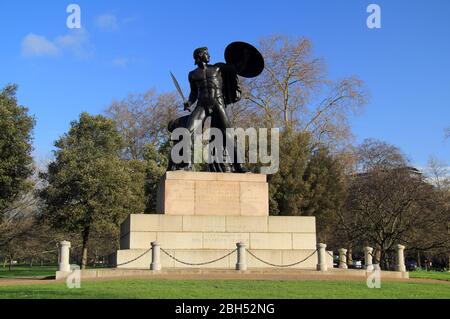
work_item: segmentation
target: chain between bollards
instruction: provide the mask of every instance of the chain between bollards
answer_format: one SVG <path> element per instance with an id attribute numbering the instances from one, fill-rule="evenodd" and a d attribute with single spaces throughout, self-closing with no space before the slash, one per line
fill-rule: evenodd
<path id="1" fill-rule="evenodd" d="M 235 252 L 238 250 L 236 248 L 225 255 L 221 257 L 210 261 L 199 263 L 192 263 L 183 261 L 177 258 L 169 253 L 165 250 L 161 248 L 160 249 L 161 251 L 169 257 L 178 262 L 185 265 L 192 266 L 200 266 L 214 263 L 223 259 L 229 256 Z"/>
<path id="2" fill-rule="evenodd" d="M 253 253 L 250 251 L 248 251 L 249 254 L 259 261 L 270 266 L 281 268 L 283 268 L 292 267 L 300 264 L 304 262 L 314 255 L 317 251 L 317 248 L 315 251 L 305 258 L 297 262 L 290 264 L 278 265 L 280 264 L 274 264 L 266 261 L 258 257 Z"/>

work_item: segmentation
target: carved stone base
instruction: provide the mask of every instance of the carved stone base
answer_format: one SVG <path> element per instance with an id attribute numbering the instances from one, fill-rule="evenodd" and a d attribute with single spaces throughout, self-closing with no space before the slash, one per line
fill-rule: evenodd
<path id="1" fill-rule="evenodd" d="M 242 174 L 174 171 L 176 172 L 167 172 L 159 184 L 157 202 L 157 213 L 168 215 L 192 215 L 215 216 L 268 216 L 268 184 L 266 181 L 266 175 L 258 174 Z"/>
<path id="2" fill-rule="evenodd" d="M 182 261 L 193 263 L 200 263 L 220 258 L 236 248 L 236 242 L 243 242 L 249 250 L 267 262 L 280 265 L 290 264 L 306 258 L 316 250 L 316 238 L 315 217 L 287 216 L 200 216 L 132 214 L 122 223 L 121 228 L 120 250 L 114 255 L 112 264 L 119 264 L 119 268 L 130 269 L 149 269 L 151 260 L 151 252 L 136 260 L 124 265 L 120 265 L 140 256 L 150 248 L 152 242 L 157 241 L 161 248 Z M 201 266 L 211 268 L 226 268 L 233 269 L 236 263 L 237 255 L 233 254 L 217 262 Z M 182 268 L 187 266 L 170 258 L 161 251 L 161 264 L 163 268 Z M 293 267 L 297 269 L 314 269 L 317 262 L 317 255 L 313 255 L 306 261 Z M 250 255 L 246 255 L 248 267 L 255 268 L 269 268 L 272 267 L 259 261 Z M 324 258 L 332 269 L 332 257 L 327 254 Z"/>

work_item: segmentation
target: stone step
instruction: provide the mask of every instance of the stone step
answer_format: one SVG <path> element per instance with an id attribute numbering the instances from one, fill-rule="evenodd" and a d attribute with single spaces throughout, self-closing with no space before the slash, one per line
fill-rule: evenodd
<path id="1" fill-rule="evenodd" d="M 137 232 L 141 231 L 148 232 L 194 232 L 198 231 L 217 232 L 229 232 L 233 233 L 244 232 L 263 232 L 286 233 L 316 233 L 315 217 L 309 216 L 189 216 L 177 215 L 143 214 L 132 214 L 121 224 L 121 237 L 131 232 Z"/>
<path id="2" fill-rule="evenodd" d="M 181 279 L 202 280 L 276 280 L 328 280 L 332 279 L 339 280 L 365 280 L 371 273 L 365 270 L 349 269 L 340 269 L 334 268 L 324 272 L 309 269 L 263 268 L 253 268 L 246 271 L 237 271 L 233 269 L 209 268 L 164 268 L 160 271 L 152 271 L 148 269 L 108 269 L 103 268 L 99 269 L 89 269 L 81 271 L 81 275 L 84 281 L 91 278 L 100 279 L 121 278 L 135 278 L 162 279 L 177 280 Z M 409 278 L 409 272 L 381 271 L 381 277 L 385 280 L 392 279 L 396 280 Z M 56 280 L 62 280 L 67 278 L 72 273 L 58 271 L 56 275 Z"/>
<path id="3" fill-rule="evenodd" d="M 121 249 L 145 249 L 150 247 L 152 242 L 158 242 L 163 247 L 170 249 L 233 249 L 237 242 L 243 242 L 251 249 L 277 249 L 281 250 L 302 249 L 315 249 L 316 241 L 316 233 L 230 233 L 208 232 L 132 232 L 122 237 L 120 243 Z"/>

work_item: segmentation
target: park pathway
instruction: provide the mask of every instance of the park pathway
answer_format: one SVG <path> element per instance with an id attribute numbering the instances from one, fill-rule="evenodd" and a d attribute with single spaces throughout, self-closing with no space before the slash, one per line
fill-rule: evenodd
<path id="1" fill-rule="evenodd" d="M 91 278 L 86 278 L 81 280 L 90 282 L 101 281 L 132 280 L 213 280 L 261 280 L 284 281 L 296 280 L 299 281 L 313 280 L 328 281 L 358 281 L 365 280 L 365 278 L 337 274 L 322 276 L 324 275 L 301 274 L 303 275 L 278 273 L 270 274 L 232 274 L 228 273 L 194 274 L 171 273 L 152 276 L 135 276 L 113 277 Z M 55 280 L 48 277 L 34 277 L 32 278 L 0 278 L 0 287 L 4 286 L 25 285 L 33 285 L 61 283 L 66 280 Z M 412 278 L 408 279 L 392 278 L 382 278 L 382 281 L 391 282 L 427 283 L 444 284 L 450 284 L 450 281 L 430 279 L 424 279 Z"/>

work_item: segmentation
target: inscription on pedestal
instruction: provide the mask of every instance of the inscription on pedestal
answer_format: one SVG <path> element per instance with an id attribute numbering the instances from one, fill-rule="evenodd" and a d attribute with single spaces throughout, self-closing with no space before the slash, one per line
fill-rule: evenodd
<path id="1" fill-rule="evenodd" d="M 268 211 L 268 200 L 261 200 L 261 194 L 268 194 L 268 183 L 257 183 L 241 182 L 240 185 L 241 209 L 241 215 L 250 216 L 260 216 L 259 212 L 264 211 Z"/>
<path id="2" fill-rule="evenodd" d="M 197 181 L 195 184 L 195 211 L 196 215 L 240 215 L 240 200 L 239 183 L 233 182 L 203 181 Z"/>
<path id="3" fill-rule="evenodd" d="M 180 215 L 194 215 L 195 211 L 194 210 L 195 181 L 175 181 L 167 180 L 165 187 L 165 211 L 171 212 L 180 211 Z"/>
<path id="4" fill-rule="evenodd" d="M 158 199 L 157 212 L 161 214 L 174 215 L 201 215 L 224 216 L 268 216 L 268 186 L 265 175 L 255 174 L 237 174 L 217 173 L 195 172 L 168 172 L 163 178 L 158 189 Z"/>

